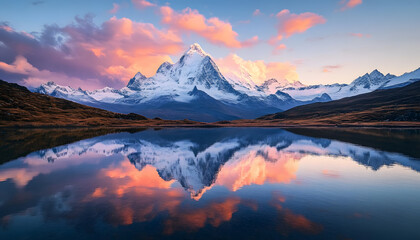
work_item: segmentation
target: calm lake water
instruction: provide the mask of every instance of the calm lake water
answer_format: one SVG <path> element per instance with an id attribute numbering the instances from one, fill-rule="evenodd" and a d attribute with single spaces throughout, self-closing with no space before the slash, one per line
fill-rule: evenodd
<path id="1" fill-rule="evenodd" d="M 217 128 L 213 129 L 165 129 L 115 133 L 89 138 L 85 136 L 74 137 L 64 136 L 69 142 L 64 144 L 59 132 L 37 132 L 20 140 L 16 134 L 2 142 L 2 159 L 0 167 L 0 239 L 230 239 L 420 239 L 420 134 L 418 130 L 336 130 L 252 128 Z M 44 141 L 52 141 L 46 149 Z"/>

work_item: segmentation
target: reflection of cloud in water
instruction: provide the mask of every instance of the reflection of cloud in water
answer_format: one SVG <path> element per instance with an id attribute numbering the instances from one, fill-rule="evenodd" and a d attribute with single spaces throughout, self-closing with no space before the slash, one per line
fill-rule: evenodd
<path id="1" fill-rule="evenodd" d="M 283 153 L 275 148 L 265 145 L 261 146 L 250 146 L 235 153 L 231 160 L 228 161 L 221 169 L 216 180 L 216 184 L 225 186 L 232 191 L 235 191 L 244 186 L 255 184 L 261 185 L 266 182 L 273 183 L 288 183 L 295 178 L 295 173 L 298 168 L 298 161 L 302 155 L 298 153 Z"/>
<path id="2" fill-rule="evenodd" d="M 195 231 L 200 228 L 204 227 L 207 223 L 214 227 L 218 227 L 221 223 L 226 222 L 231 220 L 233 213 L 239 209 L 237 207 L 241 201 L 238 197 L 234 198 L 228 198 L 222 202 L 214 202 L 208 205 L 203 208 L 195 209 L 187 209 L 180 211 L 172 212 L 169 219 L 165 221 L 164 226 L 165 226 L 164 233 L 169 235 L 175 231 Z"/>
<path id="3" fill-rule="evenodd" d="M 286 201 L 286 198 L 277 192 L 273 192 L 272 201 L 271 199 L 271 204 L 277 211 L 278 216 L 277 219 L 277 230 L 282 234 L 287 236 L 293 231 L 298 231 L 307 234 L 311 234 L 313 235 L 318 234 L 323 231 L 323 226 L 310 220 L 303 215 L 295 213 L 289 209 L 283 207 L 283 205 Z"/>

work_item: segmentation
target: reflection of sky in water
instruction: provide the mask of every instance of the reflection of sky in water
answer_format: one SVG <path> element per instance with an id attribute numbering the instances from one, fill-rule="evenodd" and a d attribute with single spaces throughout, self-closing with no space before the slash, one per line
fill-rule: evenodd
<path id="1" fill-rule="evenodd" d="M 51 237 L 84 239 L 95 236 L 112 239 L 117 236 L 126 238 L 157 237 L 183 238 L 187 234 L 194 238 L 209 238 L 224 236 L 228 238 L 301 238 L 343 238 L 370 239 L 374 237 L 415 239 L 420 237 L 416 224 L 419 220 L 420 208 L 418 201 L 420 194 L 420 162 L 398 153 L 391 153 L 337 141 L 300 136 L 283 130 L 271 129 L 169 129 L 157 131 L 149 130 L 133 134 L 125 133 L 107 135 L 32 153 L 25 157 L 0 165 L 0 239 L 15 238 L 38 238 Z"/>

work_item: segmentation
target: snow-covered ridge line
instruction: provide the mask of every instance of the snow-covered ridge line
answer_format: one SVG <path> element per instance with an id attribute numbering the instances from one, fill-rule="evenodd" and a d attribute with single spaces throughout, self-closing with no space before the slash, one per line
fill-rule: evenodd
<path id="1" fill-rule="evenodd" d="M 148 78 L 139 72 L 128 82 L 127 86 L 121 89 L 105 88 L 92 91 L 86 91 L 80 88 L 76 89 L 66 86 L 60 86 L 51 82 L 42 85 L 34 91 L 92 106 L 123 113 L 133 112 L 146 115 L 148 117 L 158 117 L 170 119 L 184 119 L 186 113 L 192 120 L 206 121 L 229 120 L 243 118 L 255 118 L 267 114 L 283 111 L 296 106 L 316 102 L 324 102 L 365 93 L 373 91 L 377 89 L 398 87 L 420 78 L 420 69 L 397 77 L 391 74 L 385 75 L 376 70 L 359 77 L 349 84 L 316 85 L 305 86 L 298 81 L 293 82 L 283 79 L 269 79 L 258 85 L 246 68 L 242 66 L 240 74 L 224 77 L 210 55 L 203 50 L 198 44 L 193 44 L 176 63 L 164 62 L 158 69 L 155 75 Z M 189 94 L 193 92 L 198 93 L 199 90 L 201 94 Z M 212 112 L 207 112 L 210 107 Z"/>

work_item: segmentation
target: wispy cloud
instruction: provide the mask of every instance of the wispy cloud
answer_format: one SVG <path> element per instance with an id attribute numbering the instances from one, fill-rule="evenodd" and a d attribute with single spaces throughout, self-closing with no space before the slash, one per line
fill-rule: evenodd
<path id="1" fill-rule="evenodd" d="M 320 24 L 324 24 L 327 20 L 325 18 L 317 14 L 309 12 L 298 14 L 290 13 L 289 9 L 284 9 L 276 14 L 276 18 L 278 19 L 277 30 L 277 35 L 269 39 L 268 43 L 276 48 L 273 51 L 274 54 L 278 54 L 280 50 L 286 49 L 285 44 L 279 44 L 279 41 L 286 37 L 287 38 L 295 34 L 302 33 L 306 31 L 316 25 Z"/>
<path id="2" fill-rule="evenodd" d="M 279 19 L 278 28 L 278 32 L 277 39 L 281 40 L 284 37 L 289 37 L 295 34 L 304 32 L 316 25 L 320 24 L 324 24 L 327 20 L 325 18 L 317 14 L 309 12 L 298 14 L 290 13 L 290 10 L 285 9 L 281 11 L 275 16 Z"/>
<path id="3" fill-rule="evenodd" d="M 150 7 L 154 7 L 157 6 L 157 5 L 148 1 L 144 0 L 132 0 L 132 2 L 137 8 L 142 9 Z"/>
<path id="4" fill-rule="evenodd" d="M 110 10 L 109 11 L 110 14 L 115 14 L 119 11 L 120 7 L 120 5 L 116 3 L 113 3 L 113 8 Z"/>
<path id="5" fill-rule="evenodd" d="M 340 10 L 343 11 L 356 7 L 358 5 L 362 4 L 362 0 L 342 0 L 340 3 L 341 7 Z"/>
<path id="6" fill-rule="evenodd" d="M 356 33 L 350 33 L 350 36 L 361 38 L 370 38 L 371 36 L 370 34 Z"/>
<path id="7" fill-rule="evenodd" d="M 340 175 L 337 171 L 324 169 L 323 171 L 322 169 L 322 174 L 327 177 L 337 178 L 341 176 Z"/>
<path id="8" fill-rule="evenodd" d="M 262 14 L 263 13 L 259 10 L 261 9 L 257 9 L 253 12 L 253 16 L 257 16 Z"/>
<path id="9" fill-rule="evenodd" d="M 322 67 L 322 72 L 327 73 L 331 72 L 336 69 L 338 69 L 342 67 L 341 65 L 327 65 Z"/>
<path id="10" fill-rule="evenodd" d="M 39 5 L 45 3 L 45 1 L 34 1 L 33 0 L 32 5 L 36 5 L 34 6 Z"/>

